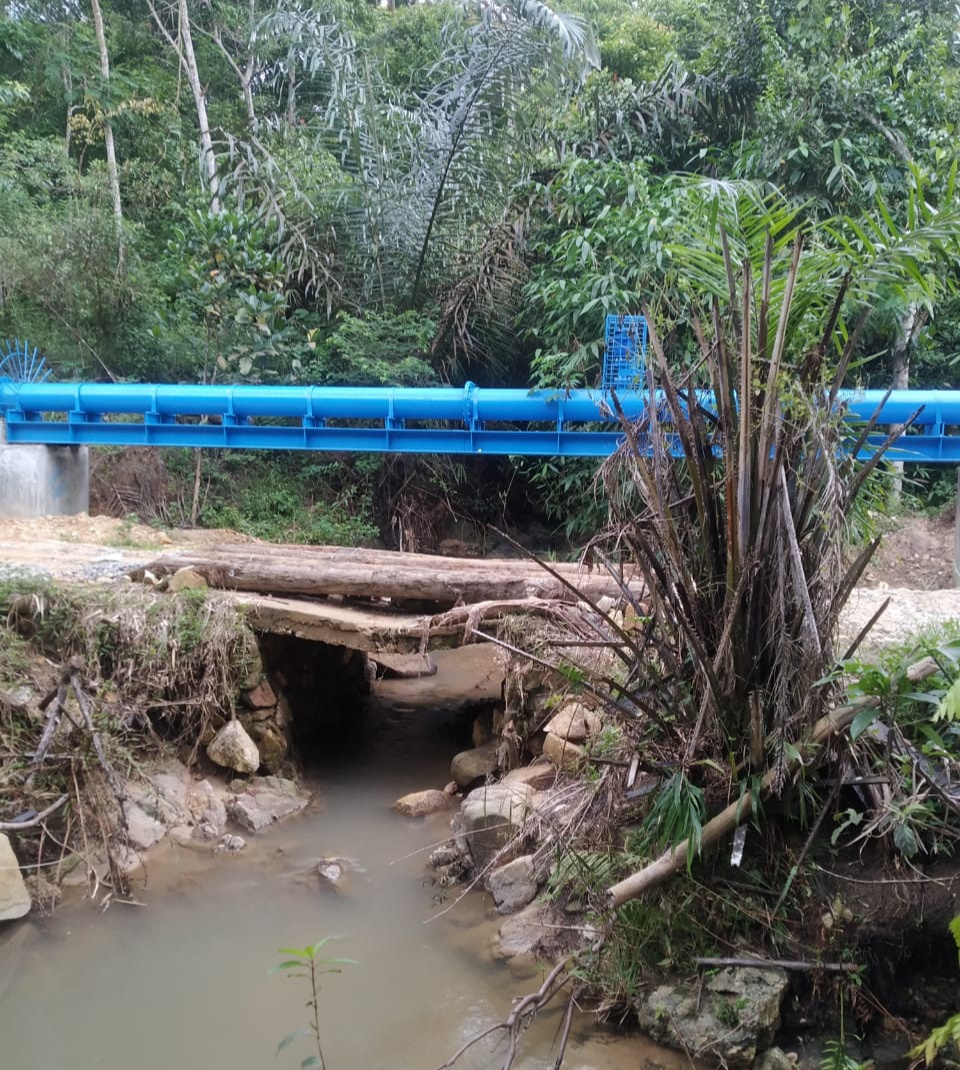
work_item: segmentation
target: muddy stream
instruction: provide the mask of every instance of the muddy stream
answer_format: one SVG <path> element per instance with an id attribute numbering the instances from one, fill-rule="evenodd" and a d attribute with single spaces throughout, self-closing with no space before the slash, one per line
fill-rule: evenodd
<path id="1" fill-rule="evenodd" d="M 490 954 L 490 939 L 499 921 L 489 897 L 478 891 L 438 918 L 451 899 L 439 903 L 425 863 L 430 846 L 448 838 L 450 813 L 414 821 L 390 810 L 398 795 L 446 782 L 452 753 L 466 745 L 463 720 L 449 706 L 456 697 L 492 686 L 489 665 L 473 654 L 442 660 L 439 675 L 418 681 L 396 681 L 378 690 L 378 706 L 359 721 L 355 732 L 312 758 L 306 774 L 317 800 L 308 811 L 248 840 L 250 846 L 240 854 L 213 856 L 170 845 L 151 852 L 141 907 L 116 905 L 99 915 L 83 900 L 65 904 L 52 918 L 33 917 L 0 931 L 0 1066 L 5 1070 L 172 1070 L 266 1070 L 297 1067 L 313 1051 L 304 1039 L 275 1055 L 280 1038 L 307 1023 L 305 983 L 268 972 L 281 958 L 277 950 L 336 935 L 331 953 L 357 960 L 341 974 L 325 978 L 320 1000 L 320 1019 L 327 1070 L 431 1070 L 446 1060 L 470 1035 L 508 1014 L 511 998 L 536 988 L 536 975 L 516 976 Z M 646 1066 L 680 1067 L 684 1060 L 641 1039 L 599 1032 L 586 1017 L 576 1026 L 565 1064 L 568 1070 L 631 1070 Z M 552 1066 L 560 1008 L 541 1017 L 527 1036 L 518 1070 Z M 324 855 L 356 859 L 359 868 L 341 894 L 325 886 L 309 869 Z M 501 1066 L 502 1050 L 491 1041 L 459 1061 L 463 1070 Z"/>

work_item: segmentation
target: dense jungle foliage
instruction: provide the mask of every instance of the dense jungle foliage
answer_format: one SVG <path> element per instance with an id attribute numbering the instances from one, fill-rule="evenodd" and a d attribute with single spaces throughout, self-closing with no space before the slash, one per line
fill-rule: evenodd
<path id="1" fill-rule="evenodd" d="M 443 2 L 380 7 L 358 0 L 5 0 L 0 23 L 0 335 L 27 337 L 51 358 L 59 375 L 127 379 L 392 384 L 594 385 L 598 380 L 605 314 L 637 312 L 649 300 L 671 360 L 697 359 L 688 310 L 702 292 L 677 249 L 708 248 L 716 236 L 718 205 L 777 201 L 804 219 L 808 241 L 841 268 L 883 248 L 910 247 L 910 275 L 877 283 L 867 298 L 875 309 L 851 357 L 856 378 L 872 385 L 950 385 L 960 345 L 954 247 L 960 225 L 956 194 L 958 22 L 946 0 L 832 2 L 812 0 L 569 0 L 563 13 L 537 0 Z M 324 541 L 352 540 L 360 529 L 406 545 L 430 542 L 450 517 L 500 524 L 540 515 L 581 535 L 598 520 L 589 507 L 590 464 L 485 462 L 485 467 L 389 460 L 342 472 L 312 460 L 286 465 L 273 490 L 296 501 L 300 488 L 346 525 L 322 524 Z M 171 465 L 183 475 L 179 518 L 260 524 L 219 485 L 234 482 L 214 457 L 195 481 L 190 458 Z M 494 495 L 475 491 L 481 477 L 500 488 Z M 306 522 L 293 535 L 321 538 Z"/>

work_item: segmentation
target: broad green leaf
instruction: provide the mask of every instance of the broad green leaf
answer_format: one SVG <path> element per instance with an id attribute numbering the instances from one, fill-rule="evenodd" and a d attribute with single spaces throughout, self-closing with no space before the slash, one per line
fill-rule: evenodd
<path id="1" fill-rule="evenodd" d="M 943 698 L 943 692 L 908 692 L 899 694 L 901 698 L 931 705 L 939 706 Z"/>
<path id="2" fill-rule="evenodd" d="M 944 696 L 934 715 L 934 720 L 945 720 L 954 721 L 960 718 L 960 677 L 958 677 Z"/>
<path id="3" fill-rule="evenodd" d="M 908 860 L 912 858 L 917 852 L 919 848 L 919 843 L 916 835 L 911 827 L 907 825 L 898 825 L 894 830 L 893 836 L 894 844 Z"/>
<path id="4" fill-rule="evenodd" d="M 306 964 L 304 960 L 287 960 L 271 968 L 267 973 L 272 974 L 288 971 L 295 968 L 300 969 L 304 969 Z"/>
<path id="5" fill-rule="evenodd" d="M 869 727 L 876 719 L 876 710 L 871 707 L 860 712 L 854 719 L 850 728 L 850 734 L 851 740 L 855 740 L 866 731 Z"/>

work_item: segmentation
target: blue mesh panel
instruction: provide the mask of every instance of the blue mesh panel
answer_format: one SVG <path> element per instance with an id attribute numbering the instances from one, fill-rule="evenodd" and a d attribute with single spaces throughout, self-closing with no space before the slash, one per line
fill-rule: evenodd
<path id="1" fill-rule="evenodd" d="M 645 364 L 647 345 L 647 325 L 643 315 L 608 315 L 606 320 L 605 345 L 602 379 L 603 389 L 628 390 L 643 389 L 646 377 Z"/>

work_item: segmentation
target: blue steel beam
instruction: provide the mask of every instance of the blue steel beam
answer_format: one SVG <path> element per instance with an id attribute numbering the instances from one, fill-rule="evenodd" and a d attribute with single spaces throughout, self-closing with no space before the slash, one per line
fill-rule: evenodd
<path id="1" fill-rule="evenodd" d="M 177 384 L 23 383 L 0 379 L 0 415 L 6 419 L 8 442 L 59 445 L 133 445 L 383 452 L 567 456 L 605 456 L 622 441 L 607 393 L 596 391 L 486 389 L 468 383 L 464 388 L 376 388 Z M 901 423 L 920 408 L 914 427 L 887 456 L 892 460 L 960 464 L 960 391 L 896 391 L 882 407 L 881 424 Z M 884 398 L 883 391 L 844 392 L 843 396 L 851 422 L 867 421 Z M 646 394 L 622 392 L 618 398 L 627 416 L 640 417 L 646 407 Z M 872 436 L 861 456 L 868 456 L 884 439 L 880 434 Z M 704 394 L 700 402 L 711 407 L 712 396 Z"/>

